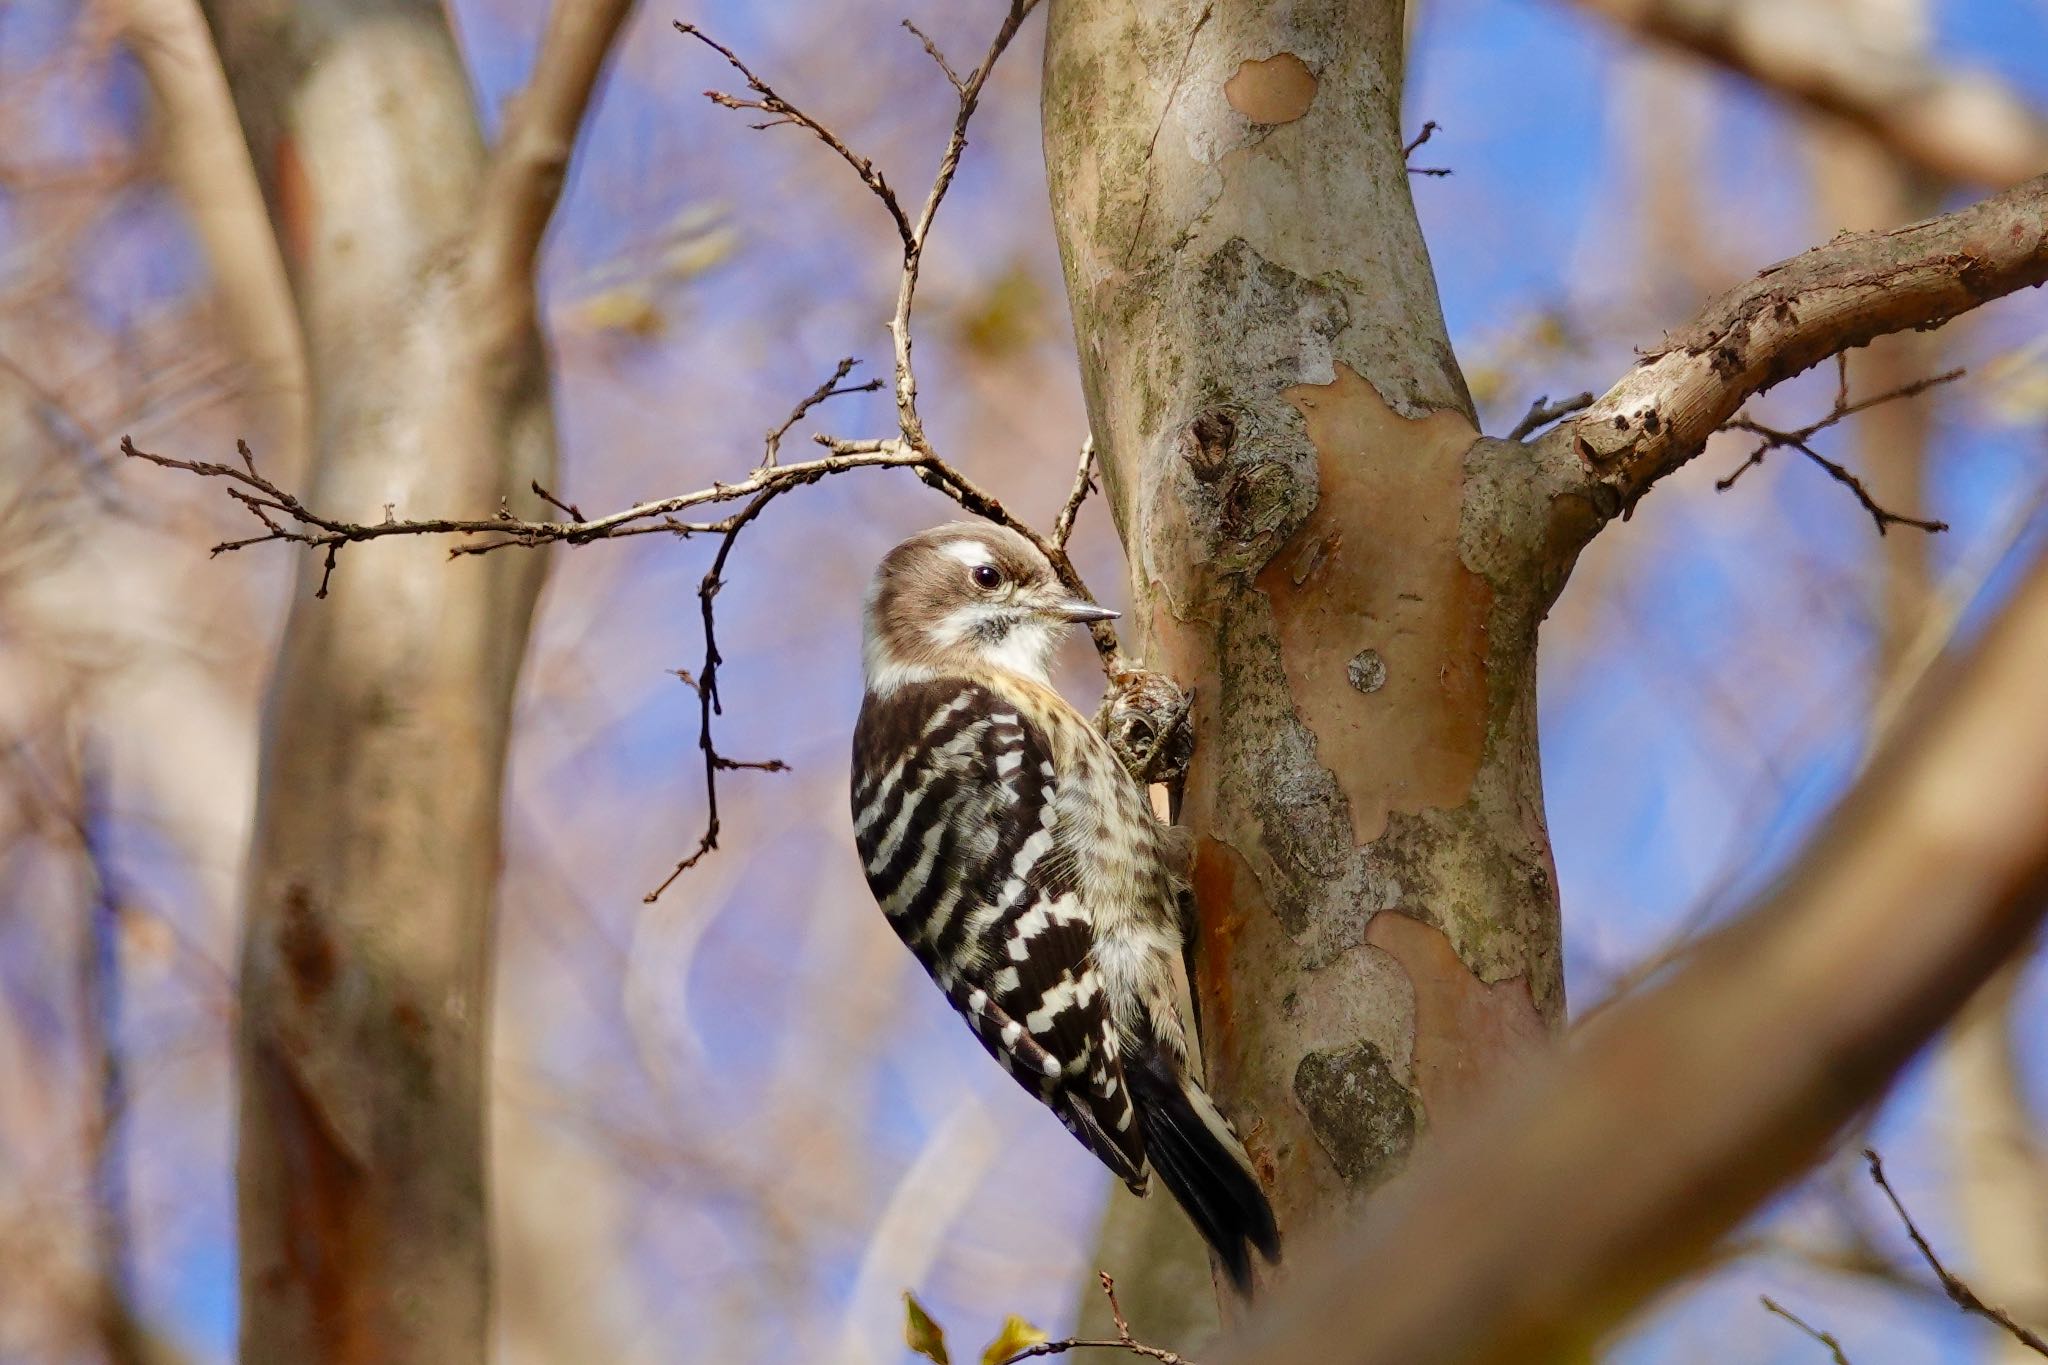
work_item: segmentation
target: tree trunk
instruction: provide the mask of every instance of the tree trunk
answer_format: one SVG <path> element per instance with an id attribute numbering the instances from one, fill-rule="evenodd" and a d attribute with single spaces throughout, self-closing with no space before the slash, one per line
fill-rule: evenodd
<path id="1" fill-rule="evenodd" d="M 1295 5 L 1055 0 L 1050 14 L 1044 97 L 1046 157 L 1090 413 L 1113 513 L 1131 564 L 1135 644 L 1150 665 L 1194 690 L 1195 749 L 1180 817 L 1196 834 L 1197 1004 L 1212 1088 L 1239 1125 L 1287 1232 L 1350 1218 L 1430 1126 L 1456 1122 L 1483 1081 L 1544 1045 L 1564 1009 L 1554 873 L 1542 811 L 1535 724 L 1535 626 L 1563 574 L 1536 550 L 1548 500 L 1522 486 L 1537 474 L 1520 448 L 1482 440 L 1449 344 L 1409 192 L 1399 124 L 1403 12 L 1399 0 L 1315 0 Z"/>
<path id="2" fill-rule="evenodd" d="M 545 557 L 524 551 L 450 561 L 445 544 L 395 540 L 348 550 L 340 565 L 305 556 L 269 700 L 243 934 L 238 1178 L 243 1359 L 253 1362 L 479 1362 L 487 1354 L 489 1291 L 484 1129 L 493 889 L 499 866 L 499 804 L 510 707 Z M 554 453 L 544 369 L 530 311 L 473 237 L 487 164 L 466 75 L 440 5 L 421 0 L 295 5 L 279 0 L 210 0 L 209 15 L 288 265 L 310 362 L 312 471 L 307 501 L 343 517 L 376 521 L 393 504 L 486 516 L 550 472 Z"/>

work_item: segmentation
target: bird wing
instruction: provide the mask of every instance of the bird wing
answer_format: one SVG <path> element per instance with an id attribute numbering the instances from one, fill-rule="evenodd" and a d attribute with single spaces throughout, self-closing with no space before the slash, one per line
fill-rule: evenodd
<path id="1" fill-rule="evenodd" d="M 855 737 L 853 801 L 856 841 L 871 890 L 894 928 L 991 1054 L 1114 1172 L 1140 1190 L 1145 1180 L 1144 1144 L 1118 1058 L 1117 1040 L 1093 962 L 1093 920 L 1081 898 L 1076 857 L 1057 816 L 1063 778 L 1046 734 L 1000 693 L 970 681 L 908 684 L 865 703 Z"/>

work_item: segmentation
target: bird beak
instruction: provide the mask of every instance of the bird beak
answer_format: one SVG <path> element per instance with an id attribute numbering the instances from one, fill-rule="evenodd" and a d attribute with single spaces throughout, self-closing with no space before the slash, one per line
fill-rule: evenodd
<path id="1" fill-rule="evenodd" d="M 1090 623 L 1117 619 L 1121 613 L 1086 601 L 1075 599 L 1055 603 L 1045 609 L 1048 614 L 1061 621 L 1074 624 Z"/>

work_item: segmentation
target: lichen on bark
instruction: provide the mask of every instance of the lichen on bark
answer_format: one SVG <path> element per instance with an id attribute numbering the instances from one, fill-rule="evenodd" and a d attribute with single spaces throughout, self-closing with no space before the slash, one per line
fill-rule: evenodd
<path id="1" fill-rule="evenodd" d="M 1112 509 L 1130 561 L 1140 657 L 1193 691 L 1195 743 L 1181 817 L 1195 834 L 1196 988 L 1212 1086 L 1240 1126 L 1287 1230 L 1333 1217 L 1399 1166 L 1416 1137 L 1458 1112 L 1470 1088 L 1540 1043 L 1562 1012 L 1554 880 L 1544 827 L 1533 721 L 1535 625 L 1547 600 L 1538 566 L 1549 486 L 1543 469 L 1494 469 L 1492 455 L 1522 449 L 1482 441 L 1446 336 L 1410 195 L 1399 129 L 1401 5 L 1395 0 L 1319 0 L 1293 6 L 1054 1 L 1047 40 L 1046 155 L 1089 407 Z"/>

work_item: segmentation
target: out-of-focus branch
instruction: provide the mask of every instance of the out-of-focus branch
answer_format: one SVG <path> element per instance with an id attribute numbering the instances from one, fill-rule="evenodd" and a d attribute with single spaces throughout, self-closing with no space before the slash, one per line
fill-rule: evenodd
<path id="1" fill-rule="evenodd" d="M 540 246 L 563 186 L 574 145 L 608 53 L 620 28 L 633 10 L 633 0 L 555 0 L 527 88 L 513 101 L 484 183 L 469 268 L 481 298 L 503 304 L 504 336 L 521 336 L 533 322 L 534 270 Z"/>
<path id="2" fill-rule="evenodd" d="M 1802 0 L 1577 0 L 1578 4 L 1636 34 L 1677 47 L 1745 77 L 1793 101 L 1849 121 L 1870 133 L 1902 160 L 1946 180 L 2004 189 L 2048 170 L 2048 120 L 1990 74 L 1944 68 L 1920 53 L 1856 43 L 1845 36 L 1838 16 Z"/>
<path id="3" fill-rule="evenodd" d="M 2018 989 L 2025 964 L 2017 963 L 2003 971 L 1971 1004 L 1943 1042 L 1940 1120 L 1946 1154 L 1949 1196 L 1964 1238 L 1963 1249 L 1972 1284 L 2026 1320 L 2048 1325 L 2048 1152 L 2044 1152 L 2039 1119 L 2030 1104 L 2019 1052 L 2021 1039 L 2033 1039 L 2037 1025 L 2019 1005 Z M 1986 1365 L 2013 1365 L 2029 1356 L 2023 1345 L 2008 1339 L 1987 1355 Z"/>
<path id="4" fill-rule="evenodd" d="M 246 397 L 255 407 L 263 440 L 290 442 L 284 466 L 297 471 L 306 422 L 307 371 L 299 323 L 283 261 L 220 61 L 195 0 L 108 0 L 115 23 L 145 75 L 156 101 L 163 162 L 210 264 L 229 331 L 250 374 Z"/>
<path id="5" fill-rule="evenodd" d="M 1388 1192 L 1369 1225 L 1322 1255 L 1268 1301 L 1226 1359 L 1238 1362 L 1483 1362 L 1552 1358 L 1590 1340 L 1706 1254 L 1715 1240 L 1808 1164 L 2048 915 L 2048 717 L 2038 705 L 2040 660 L 2048 655 L 2048 559 L 2036 563 L 1967 663 L 1943 672 L 1777 891 L 1755 910 L 1710 939 L 1661 986 L 1615 1006 L 1582 1029 L 1576 1044 L 1439 1147 L 1427 1168 Z"/>
<path id="6" fill-rule="evenodd" d="M 2048 1343 L 2038 1334 L 2017 1322 L 2004 1310 L 1984 1302 L 1968 1283 L 1946 1268 L 1911 1217 L 1885 1175 L 1881 1156 L 1873 1149 L 1865 1149 L 1863 1154 L 1872 1180 L 1884 1195 L 1901 1222 L 1909 1238 L 1937 1279 L 1948 1298 L 1962 1311 L 1982 1318 L 1994 1324 L 2016 1341 L 2038 1355 L 2048 1358 Z"/>
<path id="7" fill-rule="evenodd" d="M 1845 349 L 1888 333 L 1939 325 L 1985 302 L 2048 280 L 2048 175 L 1972 206 L 1886 232 L 1848 234 L 1764 270 L 1757 277 L 1708 304 L 1693 320 L 1644 353 L 1635 367 L 1580 416 L 1542 436 L 1536 446 L 1553 465 L 1573 466 L 1563 482 L 1593 504 L 1594 518 L 1559 517 L 1553 550 L 1572 554 L 1607 516 L 1627 512 L 1655 481 L 1692 459 L 1748 398 Z"/>
<path id="8" fill-rule="evenodd" d="M 1830 1333 L 1816 1328 L 1768 1296 L 1760 1296 L 1760 1303 L 1766 1311 L 1784 1320 L 1828 1350 L 1835 1365 L 1852 1365 L 1838 1339 Z"/>

